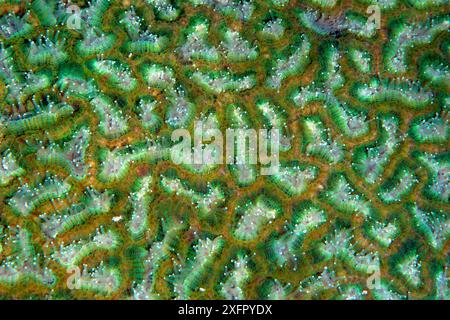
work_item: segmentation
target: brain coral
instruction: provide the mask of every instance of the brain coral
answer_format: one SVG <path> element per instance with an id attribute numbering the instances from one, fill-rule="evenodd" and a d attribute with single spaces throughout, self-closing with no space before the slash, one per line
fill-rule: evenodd
<path id="1" fill-rule="evenodd" d="M 450 75 L 450 12 L 447 0 L 159 0 L 25 1 L 3 0 L 0 7 L 0 298 L 84 299 L 449 299 L 450 173 L 449 139 Z M 206 130 L 278 129 L 279 167 L 274 173 L 262 174 L 262 163 L 175 163 L 171 157 L 173 134 L 183 128 L 193 134 L 198 123 Z"/>

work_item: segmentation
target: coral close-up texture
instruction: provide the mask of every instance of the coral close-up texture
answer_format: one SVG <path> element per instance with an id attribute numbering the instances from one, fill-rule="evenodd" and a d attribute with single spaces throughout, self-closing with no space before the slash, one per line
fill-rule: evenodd
<path id="1" fill-rule="evenodd" d="M 100 299 L 267 300 L 354 299 L 360 300 L 449 299 L 450 229 L 450 5 L 447 0 L 95 0 L 87 1 L 47 0 L 21 1 L 1 0 L 0 5 L 0 299 Z"/>

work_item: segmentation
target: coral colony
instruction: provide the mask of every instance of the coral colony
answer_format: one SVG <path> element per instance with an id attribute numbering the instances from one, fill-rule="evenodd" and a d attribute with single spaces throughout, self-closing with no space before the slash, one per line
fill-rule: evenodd
<path id="1" fill-rule="evenodd" d="M 2 0 L 0 6 L 0 298 L 13 299 L 450 299 L 450 136 L 450 8 L 447 0 L 98 0 L 85 1 L 43 0 L 26 1 Z"/>

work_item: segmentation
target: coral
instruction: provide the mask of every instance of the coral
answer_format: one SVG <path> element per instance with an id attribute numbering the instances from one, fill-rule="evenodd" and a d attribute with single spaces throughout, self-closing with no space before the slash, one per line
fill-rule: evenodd
<path id="1" fill-rule="evenodd" d="M 89 0 L 0 1 L 0 298 L 22 299 L 449 299 L 450 227 L 450 12 L 447 0 Z M 219 141 L 227 148 L 216 148 Z"/>

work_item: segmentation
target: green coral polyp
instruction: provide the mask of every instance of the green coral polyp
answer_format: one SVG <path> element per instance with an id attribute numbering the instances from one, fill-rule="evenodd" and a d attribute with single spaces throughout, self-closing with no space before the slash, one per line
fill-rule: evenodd
<path id="1" fill-rule="evenodd" d="M 394 153 L 400 141 L 398 134 L 399 123 L 397 117 L 393 115 L 385 115 L 380 118 L 378 126 L 379 126 L 380 136 L 377 142 L 369 145 L 359 147 L 355 150 L 354 155 L 353 166 L 356 171 L 361 174 L 368 183 L 372 184 L 379 180 L 390 158 Z"/>
<path id="2" fill-rule="evenodd" d="M 276 57 L 275 64 L 271 67 L 266 84 L 271 88 L 279 89 L 283 80 L 289 76 L 294 74 L 303 72 L 306 65 L 310 62 L 309 55 L 311 45 L 306 35 L 302 34 L 299 37 L 290 48 L 281 54 L 279 58 Z"/>
<path id="3" fill-rule="evenodd" d="M 58 251 L 56 251 L 52 254 L 52 258 L 67 268 L 78 265 L 82 260 L 84 258 L 88 256 L 97 250 L 113 250 L 119 245 L 119 238 L 117 234 L 110 230 L 106 232 L 99 229 L 88 239 L 81 239 L 73 242 L 67 245 L 61 245 Z"/>
<path id="4" fill-rule="evenodd" d="M 203 193 L 197 192 L 185 185 L 179 178 L 170 176 L 172 175 L 168 173 L 167 175 L 161 175 L 161 186 L 163 190 L 170 194 L 177 194 L 175 195 L 186 197 L 187 199 L 191 199 L 192 203 L 198 210 L 202 215 L 209 215 L 215 209 L 220 208 L 221 204 L 223 204 L 225 200 L 225 195 L 223 191 L 221 186 L 216 184 L 212 184 L 207 186 L 207 192 Z"/>
<path id="5" fill-rule="evenodd" d="M 224 280 L 219 283 L 219 291 L 222 297 L 228 300 L 236 300 L 245 298 L 244 289 L 245 285 L 249 282 L 252 272 L 249 261 L 249 257 L 242 251 L 237 253 L 235 258 L 231 260 L 230 268 L 225 267 Z"/>
<path id="6" fill-rule="evenodd" d="M 86 155 L 86 150 L 88 147 L 91 134 L 88 128 L 82 127 L 79 131 L 74 133 L 71 140 L 63 143 L 62 148 L 54 144 L 50 145 L 49 148 L 42 148 L 37 153 L 37 159 L 47 165 L 57 165 L 63 167 L 72 175 L 77 179 L 81 180 L 85 178 L 87 171 L 87 167 L 85 159 Z"/>
<path id="7" fill-rule="evenodd" d="M 6 242 L 11 242 L 14 249 L 12 254 L 0 264 L 0 284 L 8 286 L 14 286 L 24 284 L 38 284 L 50 288 L 54 287 L 57 279 L 53 272 L 46 263 L 42 266 L 40 263 L 41 258 L 37 252 L 36 254 L 36 244 L 31 241 L 31 232 L 26 229 L 18 227 L 10 228 L 7 235 Z"/>
<path id="8" fill-rule="evenodd" d="M 400 230 L 397 221 L 391 221 L 381 222 L 375 220 L 366 226 L 366 231 L 369 237 L 373 239 L 378 242 L 382 246 L 388 248 L 392 243 L 400 234 Z"/>
<path id="9" fill-rule="evenodd" d="M 350 48 L 348 52 L 348 56 L 351 64 L 360 72 L 365 73 L 370 73 L 372 69 L 372 57 L 368 51 L 355 48 Z"/>
<path id="10" fill-rule="evenodd" d="M 268 242 L 269 258 L 273 260 L 278 266 L 282 267 L 289 262 L 297 264 L 300 256 L 302 243 L 309 232 L 314 230 L 327 221 L 326 213 L 318 206 L 310 202 L 306 201 L 295 206 L 292 220 L 286 227 L 286 232 L 279 236 Z"/>
<path id="11" fill-rule="evenodd" d="M 113 182 L 124 178 L 130 169 L 132 163 L 139 162 L 149 162 L 168 158 L 169 154 L 169 150 L 161 145 L 150 142 L 142 142 L 127 148 L 110 150 L 106 149 L 100 150 L 99 157 L 103 162 L 98 175 L 99 179 L 106 182 Z"/>
<path id="12" fill-rule="evenodd" d="M 27 131 L 43 129 L 48 128 L 55 124 L 59 122 L 61 118 L 67 117 L 74 112 L 74 108 L 71 106 L 65 103 L 56 104 L 52 102 L 48 102 L 47 106 L 43 107 L 36 106 L 35 110 L 24 116 L 17 119 L 13 119 L 4 121 L 4 127 L 7 133 L 12 134 L 20 134 Z"/>
<path id="13" fill-rule="evenodd" d="M 149 212 L 148 208 L 153 198 L 151 194 L 152 178 L 150 175 L 141 179 L 137 180 L 134 187 L 136 191 L 129 195 L 132 200 L 132 214 L 128 228 L 133 237 L 136 238 L 142 237 L 143 233 L 148 229 L 147 221 Z"/>
<path id="14" fill-rule="evenodd" d="M 38 38 L 37 43 L 32 40 L 29 46 L 27 53 L 28 60 L 30 64 L 35 66 L 45 64 L 59 64 L 67 60 L 67 54 L 64 50 L 64 40 L 59 40 L 60 34 L 56 33 L 51 40 L 49 35 L 44 36 L 46 37 Z"/>
<path id="15" fill-rule="evenodd" d="M 316 179 L 318 175 L 318 168 L 314 166 L 309 165 L 301 164 L 295 162 L 293 163 L 281 164 L 278 172 L 270 177 L 273 182 L 282 190 L 287 194 L 291 196 L 296 196 L 300 195 L 307 190 L 308 185 Z"/>
<path id="16" fill-rule="evenodd" d="M 96 29 L 90 29 L 85 32 L 87 32 L 86 37 L 82 40 L 78 41 L 75 48 L 78 54 L 85 57 L 90 56 L 96 54 L 101 54 L 106 52 L 112 48 L 115 43 L 116 39 L 115 35 L 111 34 L 107 35 L 103 33 L 99 33 Z"/>
<path id="17" fill-rule="evenodd" d="M 69 98 L 76 98 L 86 100 L 92 99 L 98 93 L 98 89 L 94 83 L 93 79 L 87 80 L 84 74 L 80 72 L 73 67 L 62 69 L 58 77 L 58 81 L 55 84 L 61 92 L 65 94 Z"/>
<path id="18" fill-rule="evenodd" d="M 383 202 L 388 203 L 399 202 L 404 197 L 409 194 L 416 183 L 418 182 L 416 177 L 410 168 L 406 166 L 400 165 L 396 170 L 393 177 L 389 178 L 380 188 L 379 197 Z"/>
<path id="19" fill-rule="evenodd" d="M 177 297 L 183 299 L 189 298 L 193 292 L 198 289 L 201 282 L 204 278 L 209 270 L 211 265 L 220 254 L 226 242 L 219 236 L 213 239 L 208 238 L 199 240 L 197 244 L 193 246 L 193 257 L 187 260 L 187 264 L 183 266 L 179 265 L 176 265 L 176 271 L 172 276 L 173 290 Z"/>
<path id="20" fill-rule="evenodd" d="M 166 21 L 175 21 L 179 16 L 181 11 L 177 4 L 174 1 L 170 0 L 147 0 L 147 4 L 148 3 L 154 8 L 156 15 L 157 18 Z"/>
<path id="21" fill-rule="evenodd" d="M 169 67 L 156 64 L 152 64 L 148 65 L 144 65 L 142 68 L 142 73 L 144 78 L 149 86 L 153 88 L 164 89 L 171 88 L 175 83 L 175 79 L 173 70 Z"/>
<path id="22" fill-rule="evenodd" d="M 446 114 L 445 111 L 443 117 L 438 114 L 423 117 L 425 116 L 418 117 L 412 121 L 409 133 L 412 137 L 412 138 L 420 143 L 445 143 L 449 139 L 450 131 L 450 126 L 448 118 L 448 111 Z"/>
<path id="23" fill-rule="evenodd" d="M 450 188 L 448 182 L 449 177 L 448 174 L 448 167 L 449 163 L 448 152 L 440 154 L 416 153 L 417 160 L 428 170 L 428 183 L 425 189 L 425 193 L 429 198 L 448 203 L 450 200 Z"/>
<path id="24" fill-rule="evenodd" d="M 0 20 L 1 25 L 0 30 L 0 35 L 5 38 L 9 40 L 13 40 L 19 38 L 24 37 L 30 34 L 33 30 L 33 26 L 26 21 L 29 19 L 29 12 L 19 18 L 15 13 L 9 12 L 8 14 L 1 17 Z"/>
<path id="25" fill-rule="evenodd" d="M 94 109 L 94 113 L 98 114 L 100 120 L 99 125 L 100 133 L 106 137 L 111 139 L 116 138 L 124 134 L 128 131 L 128 125 L 126 119 L 122 114 L 122 110 L 118 108 L 117 104 L 111 100 L 108 96 L 100 94 L 93 98 L 90 102 Z"/>
<path id="26" fill-rule="evenodd" d="M 313 155 L 322 158 L 326 161 L 332 163 L 336 163 L 342 161 L 344 157 L 344 151 L 343 146 L 336 142 L 330 139 L 328 131 L 323 125 L 322 121 L 316 117 L 309 117 L 304 119 L 303 119 L 302 123 L 304 128 L 304 150 L 307 155 Z"/>
<path id="27" fill-rule="evenodd" d="M 449 236 L 450 232 L 450 221 L 447 216 L 444 212 L 426 211 L 420 208 L 416 205 L 409 205 L 409 210 L 412 216 L 415 223 L 416 230 L 425 236 L 427 240 L 434 249 L 441 249 L 445 243 L 445 239 Z"/>
<path id="28" fill-rule="evenodd" d="M 8 203 L 15 214 L 23 216 L 27 216 L 31 213 L 42 203 L 50 199 L 61 198 L 66 197 L 71 188 L 70 184 L 57 177 L 49 176 L 41 183 L 34 186 L 30 186 L 26 183 L 15 192 L 14 196 L 9 199 Z"/>
<path id="29" fill-rule="evenodd" d="M 87 62 L 87 66 L 91 69 L 92 72 L 98 75 L 107 77 L 107 80 L 111 85 L 116 87 L 121 90 L 128 92 L 134 90 L 137 86 L 137 82 L 128 66 L 118 61 L 114 60 L 92 60 Z"/>
<path id="30" fill-rule="evenodd" d="M 392 101 L 401 103 L 411 108 L 416 108 L 420 109 L 434 102 L 434 97 L 432 92 L 423 88 L 423 86 L 418 82 L 404 81 L 396 80 L 392 81 L 385 79 L 381 81 L 376 78 L 372 78 L 368 83 L 356 83 L 352 90 L 353 96 L 361 102 L 379 103 L 383 102 Z"/>
<path id="31" fill-rule="evenodd" d="M 322 195 L 330 205 L 334 206 L 338 210 L 348 214 L 359 213 L 366 217 L 370 217 L 373 210 L 369 200 L 365 199 L 363 196 L 356 192 L 353 186 L 348 181 L 345 175 L 341 173 L 336 173 L 330 177 L 327 184 L 327 188 L 322 194 Z"/>
<path id="32" fill-rule="evenodd" d="M 108 191 L 99 192 L 93 189 L 87 189 L 83 198 L 80 203 L 74 204 L 62 212 L 55 212 L 51 214 L 44 213 L 39 216 L 41 223 L 42 232 L 50 238 L 55 238 L 59 235 L 87 222 L 91 217 L 108 213 L 113 203 L 113 194 Z"/>
<path id="33" fill-rule="evenodd" d="M 0 186 L 6 186 L 16 177 L 21 176 L 25 174 L 25 170 L 22 168 L 13 154 L 9 149 L 3 151 L 1 156 L 0 179 Z"/>
<path id="34" fill-rule="evenodd" d="M 237 208 L 238 215 L 240 216 L 233 231 L 233 235 L 236 239 L 244 241 L 251 241 L 258 237 L 264 226 L 271 223 L 276 218 L 281 215 L 281 210 L 279 205 L 276 200 L 269 198 L 263 194 L 262 194 L 252 201 L 249 199 L 241 206 Z"/>
<path id="35" fill-rule="evenodd" d="M 225 71 L 211 72 L 200 71 L 196 71 L 191 74 L 187 74 L 192 78 L 192 80 L 196 83 L 207 92 L 216 94 L 220 94 L 229 91 L 239 92 L 247 90 L 253 88 L 256 84 L 256 77 L 254 73 L 242 74 L 233 74 L 229 72 Z"/>

